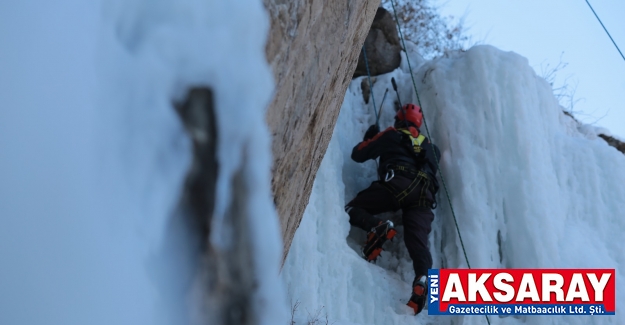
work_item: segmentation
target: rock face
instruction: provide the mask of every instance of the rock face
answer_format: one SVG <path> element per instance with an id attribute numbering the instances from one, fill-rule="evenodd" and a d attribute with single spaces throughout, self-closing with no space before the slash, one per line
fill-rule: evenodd
<path id="1" fill-rule="evenodd" d="M 609 144 L 607 145 L 609 145 L 615 148 L 622 153 L 625 154 L 625 142 L 623 142 L 611 136 L 603 134 L 599 134 L 597 135 Z M 566 111 L 563 111 L 563 113 L 573 119 L 578 125 L 582 124 L 575 116 L 570 113 Z"/>
<path id="2" fill-rule="evenodd" d="M 371 75 L 374 76 L 390 72 L 398 68 L 401 62 L 401 57 L 400 53 L 401 49 L 400 41 L 395 21 L 390 13 L 382 7 L 378 8 L 372 24 L 364 44 L 367 57 L 367 61 Z M 367 74 L 364 54 L 361 49 L 357 66 L 353 76 L 355 78 Z"/>
<path id="3" fill-rule="evenodd" d="M 351 80 L 360 50 L 380 2 L 376 0 L 263 0 L 271 18 L 271 27 L 266 48 L 267 59 L 273 70 L 276 86 L 274 98 L 268 109 L 267 120 L 273 136 L 272 150 L 274 159 L 272 184 L 275 202 L 280 219 L 284 241 L 283 262 L 307 204 L 316 173 L 327 148 L 348 85 Z"/>
<path id="4" fill-rule="evenodd" d="M 625 155 L 625 143 L 620 141 L 617 139 L 613 137 L 602 134 L 599 134 L 599 138 L 600 137 L 606 141 L 610 146 L 612 146 L 622 153 L 624 153 Z"/>

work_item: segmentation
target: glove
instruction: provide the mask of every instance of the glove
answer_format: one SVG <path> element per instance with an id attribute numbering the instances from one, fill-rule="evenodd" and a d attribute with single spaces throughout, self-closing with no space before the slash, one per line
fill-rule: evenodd
<path id="1" fill-rule="evenodd" d="M 371 125 L 367 130 L 364 136 L 364 141 L 368 140 L 372 138 L 380 132 L 379 126 L 375 124 L 373 125 Z"/>

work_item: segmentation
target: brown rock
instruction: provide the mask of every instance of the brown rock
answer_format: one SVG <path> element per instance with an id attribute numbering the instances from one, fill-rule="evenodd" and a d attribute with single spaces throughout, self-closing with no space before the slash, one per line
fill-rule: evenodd
<path id="1" fill-rule="evenodd" d="M 618 140 L 613 137 L 602 134 L 599 134 L 599 138 L 600 137 L 606 141 L 610 146 L 612 146 L 622 153 L 625 154 L 625 143 Z"/>
<path id="2" fill-rule="evenodd" d="M 266 49 L 267 58 L 273 70 L 276 83 L 275 95 L 268 109 L 267 120 L 273 136 L 272 150 L 274 159 L 272 184 L 275 202 L 280 219 L 284 241 L 284 258 L 287 253 L 308 201 L 316 173 L 327 148 L 347 87 L 351 80 L 359 52 L 380 1 L 376 0 L 263 0 L 271 19 L 271 27 Z"/>
<path id="3" fill-rule="evenodd" d="M 372 76 L 390 72 L 398 68 L 401 62 L 401 47 L 396 24 L 391 14 L 381 6 L 377 12 L 364 44 L 367 57 L 367 62 L 365 62 L 364 53 L 360 52 L 358 64 L 353 76 L 355 78 L 360 76 L 367 75 L 366 66 L 368 62 L 370 72 Z"/>
<path id="4" fill-rule="evenodd" d="M 609 145 L 615 148 L 622 153 L 625 154 L 625 143 L 613 137 L 603 134 L 601 134 L 597 135 L 609 144 L 607 145 Z M 565 111 L 563 111 L 563 113 L 571 118 L 579 125 L 581 125 L 581 123 L 574 115 L 569 112 Z"/>
<path id="5" fill-rule="evenodd" d="M 370 97 L 371 93 L 371 86 L 372 85 L 375 85 L 376 79 L 375 77 L 372 77 L 370 81 L 369 78 L 362 78 L 361 83 L 361 89 L 364 102 L 368 105 Z M 372 82 L 370 86 L 369 82 Z"/>

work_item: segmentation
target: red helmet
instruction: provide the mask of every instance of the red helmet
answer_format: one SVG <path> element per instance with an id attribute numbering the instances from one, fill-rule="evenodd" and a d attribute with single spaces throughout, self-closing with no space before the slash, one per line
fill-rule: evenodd
<path id="1" fill-rule="evenodd" d="M 423 118 L 421 108 L 417 105 L 410 103 L 403 105 L 403 109 L 398 110 L 395 119 L 399 121 L 403 121 L 406 120 L 414 124 L 419 128 L 421 127 Z M 404 111 L 405 113 L 405 119 L 404 116 Z"/>

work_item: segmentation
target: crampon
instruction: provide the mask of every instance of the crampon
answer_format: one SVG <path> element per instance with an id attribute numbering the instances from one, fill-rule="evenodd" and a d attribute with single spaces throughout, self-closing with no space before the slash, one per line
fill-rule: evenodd
<path id="1" fill-rule="evenodd" d="M 367 235 L 367 239 L 363 248 L 363 254 L 365 259 L 370 262 L 375 261 L 380 255 L 382 251 L 382 247 L 385 242 L 392 239 L 397 233 L 392 222 L 387 220 L 382 222 L 377 226 L 370 231 Z"/>
<path id="2" fill-rule="evenodd" d="M 427 290 L 427 276 L 418 276 L 413 283 L 413 288 L 411 297 L 407 305 L 414 310 L 415 315 L 419 314 L 425 307 Z"/>

